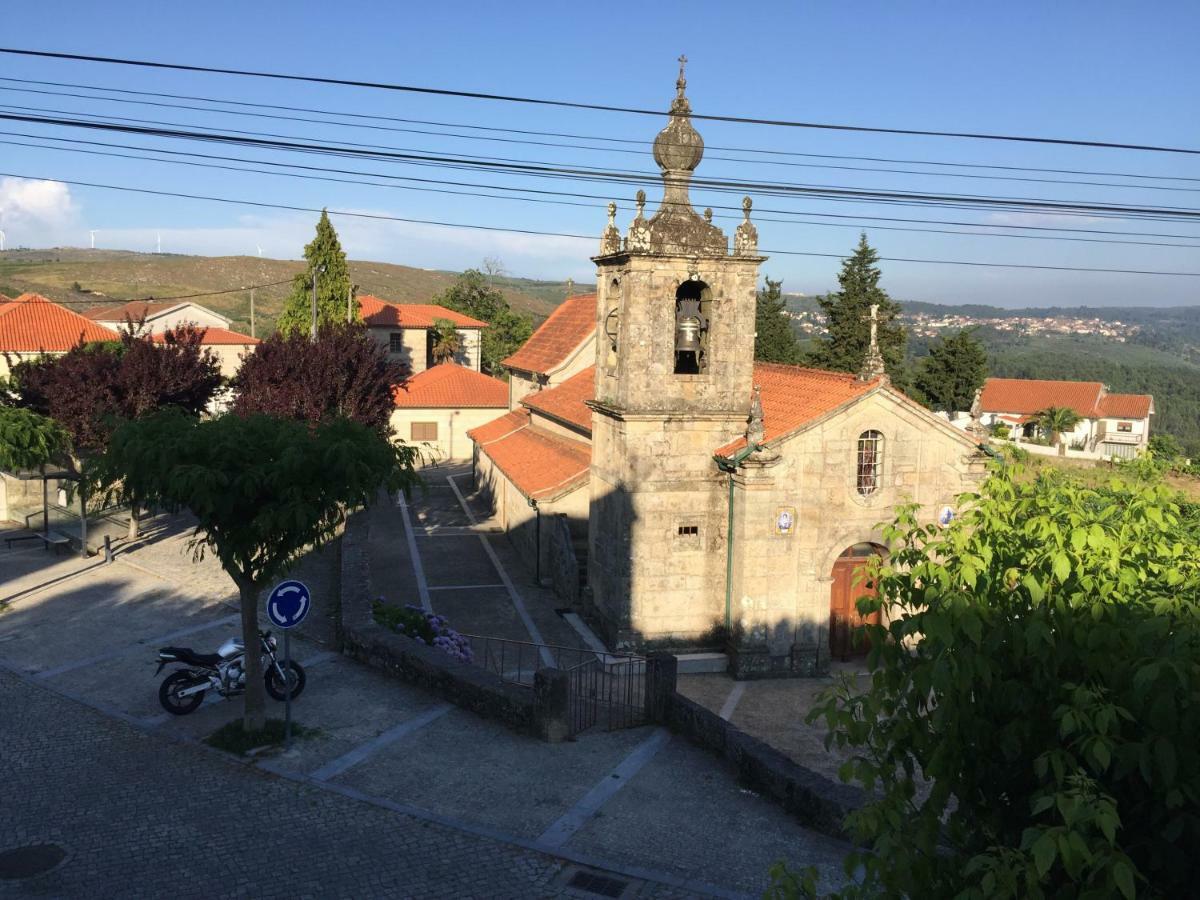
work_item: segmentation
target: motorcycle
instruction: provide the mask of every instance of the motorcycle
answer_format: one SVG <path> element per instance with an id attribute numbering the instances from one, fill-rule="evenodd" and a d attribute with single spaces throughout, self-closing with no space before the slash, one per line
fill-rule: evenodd
<path id="1" fill-rule="evenodd" d="M 190 648 L 164 647 L 159 650 L 157 676 L 168 664 L 179 663 L 186 667 L 173 672 L 160 684 L 159 695 L 160 703 L 167 712 L 176 715 L 187 715 L 200 706 L 207 691 L 214 690 L 226 698 L 245 692 L 244 643 L 239 637 L 227 640 L 212 654 L 197 653 Z M 296 699 L 303 691 L 306 681 L 305 673 L 301 665 L 293 660 L 286 665 L 276 656 L 277 642 L 270 632 L 259 631 L 266 691 L 276 701 L 284 701 L 290 681 L 291 698 Z"/>

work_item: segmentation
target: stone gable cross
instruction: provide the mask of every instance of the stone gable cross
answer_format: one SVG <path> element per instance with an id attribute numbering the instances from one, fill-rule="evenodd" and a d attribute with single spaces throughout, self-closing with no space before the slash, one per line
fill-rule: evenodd
<path id="1" fill-rule="evenodd" d="M 870 324 L 870 346 L 877 346 L 877 337 L 878 313 L 879 304 L 872 304 L 870 307 L 870 313 L 868 317 Z"/>

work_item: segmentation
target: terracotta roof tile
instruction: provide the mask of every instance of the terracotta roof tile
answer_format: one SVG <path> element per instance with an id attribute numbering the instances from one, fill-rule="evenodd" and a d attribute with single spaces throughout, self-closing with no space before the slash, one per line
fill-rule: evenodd
<path id="1" fill-rule="evenodd" d="M 592 421 L 592 411 L 584 402 L 594 398 L 594 388 L 595 366 L 590 366 L 558 385 L 526 396 L 522 401 L 523 405 L 536 412 L 555 418 L 585 431 L 590 437 Z"/>
<path id="2" fill-rule="evenodd" d="M 258 345 L 261 340 L 242 333 L 219 327 L 208 326 L 200 328 L 204 333 L 200 344 L 209 346 L 228 345 Z M 161 343 L 165 341 L 164 333 L 159 332 L 150 335 L 151 340 L 157 343 Z"/>
<path id="3" fill-rule="evenodd" d="M 448 361 L 427 369 L 411 377 L 395 388 L 393 394 L 396 408 L 508 408 L 508 385 L 504 382 L 476 371 Z"/>
<path id="4" fill-rule="evenodd" d="M 1115 418 L 1142 419 L 1152 415 L 1154 411 L 1152 395 L 1127 394 L 1107 394 L 1101 398 L 1096 410 L 1100 416 Z"/>
<path id="5" fill-rule="evenodd" d="M 796 430 L 808 422 L 834 410 L 846 403 L 864 395 L 877 386 L 878 382 L 859 382 L 855 375 L 796 366 L 767 363 L 754 363 L 753 382 L 760 387 L 764 422 L 764 442 L 771 442 Z M 715 451 L 717 455 L 728 456 L 746 447 L 745 437 L 740 437 Z"/>
<path id="6" fill-rule="evenodd" d="M 594 332 L 596 294 L 588 294 L 570 297 L 557 307 L 520 349 L 502 362 L 506 367 L 537 374 L 547 374 L 562 365 L 583 342 Z"/>
<path id="7" fill-rule="evenodd" d="M 435 304 L 402 304 L 390 303 L 372 295 L 360 295 L 358 299 L 360 312 L 366 325 L 370 327 L 393 327 L 423 329 L 433 328 L 436 319 L 446 319 L 463 328 L 487 328 L 487 323 Z"/>
<path id="8" fill-rule="evenodd" d="M 1037 380 L 1027 379 L 987 378 L 980 399 L 980 411 L 985 412 L 1023 414 L 1033 414 L 1051 407 L 1069 407 L 1082 417 L 1094 417 L 1097 403 L 1105 388 L 1100 382 Z"/>
<path id="9" fill-rule="evenodd" d="M 86 341 L 115 341 L 120 339 L 117 333 L 55 303 L 40 295 L 27 293 L 0 307 L 0 351 L 17 352 L 67 352 L 81 340 Z"/>
<path id="10" fill-rule="evenodd" d="M 586 483 L 590 469 L 591 449 L 589 443 L 562 438 L 531 425 L 528 412 L 512 412 L 492 422 L 468 432 L 478 447 L 526 498 L 542 500 L 554 499 Z"/>

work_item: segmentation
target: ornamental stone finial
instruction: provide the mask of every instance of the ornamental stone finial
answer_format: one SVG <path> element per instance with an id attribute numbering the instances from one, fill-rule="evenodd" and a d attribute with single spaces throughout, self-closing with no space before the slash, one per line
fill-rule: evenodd
<path id="1" fill-rule="evenodd" d="M 685 73 L 685 68 L 687 61 L 686 55 L 682 55 L 677 59 L 680 65 L 679 70 L 679 75 L 676 83 L 678 99 L 685 99 L 686 80 Z"/>
<path id="2" fill-rule="evenodd" d="M 753 446 L 761 444 L 765 435 L 764 417 L 761 399 L 761 385 L 755 384 L 753 388 L 752 402 L 745 436 L 748 445 Z"/>
<path id="3" fill-rule="evenodd" d="M 617 208 L 616 203 L 610 201 L 607 207 L 608 221 L 601 238 L 600 255 L 607 255 L 621 252 L 621 237 L 615 223 L 615 219 Z"/>
<path id="4" fill-rule="evenodd" d="M 735 232 L 734 245 L 734 255 L 746 255 L 751 256 L 757 254 L 757 243 L 758 237 L 756 228 L 750 220 L 750 214 L 752 206 L 751 197 L 745 196 L 742 202 L 744 221 L 739 224 Z"/>
<path id="5" fill-rule="evenodd" d="M 704 216 L 706 223 L 711 225 L 713 216 L 713 210 L 710 208 L 706 208 L 704 212 Z"/>
<path id="6" fill-rule="evenodd" d="M 878 345 L 877 334 L 879 304 L 871 304 L 868 318 L 870 326 L 869 346 L 862 365 L 857 375 L 857 381 L 864 382 L 879 380 L 883 385 L 889 384 L 890 380 L 886 372 L 884 361 Z"/>
<path id="7" fill-rule="evenodd" d="M 650 246 L 649 226 L 645 216 L 646 195 L 644 190 L 638 190 L 636 197 L 636 215 L 629 228 L 626 243 L 626 249 L 631 252 L 644 252 L 649 250 Z"/>

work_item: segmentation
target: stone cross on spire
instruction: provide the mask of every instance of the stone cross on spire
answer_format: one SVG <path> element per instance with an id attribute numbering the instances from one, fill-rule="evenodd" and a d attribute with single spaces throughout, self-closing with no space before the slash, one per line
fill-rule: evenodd
<path id="1" fill-rule="evenodd" d="M 869 345 L 862 366 L 859 371 L 857 377 L 859 381 L 864 382 L 879 380 L 885 384 L 889 383 L 881 353 L 878 344 L 877 333 L 879 304 L 871 304 L 868 318 L 870 325 Z"/>
<path id="2" fill-rule="evenodd" d="M 685 69 L 687 61 L 686 55 L 681 55 L 678 59 L 680 65 L 679 74 L 676 85 L 677 87 L 677 96 L 683 99 L 686 86 Z"/>

